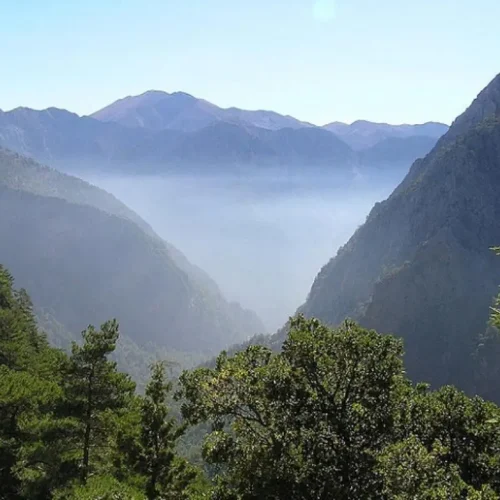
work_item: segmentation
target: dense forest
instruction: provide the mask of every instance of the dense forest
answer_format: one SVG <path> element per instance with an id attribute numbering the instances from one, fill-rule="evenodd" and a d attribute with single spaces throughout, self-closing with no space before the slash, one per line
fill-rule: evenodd
<path id="1" fill-rule="evenodd" d="M 174 386 L 163 363 L 154 363 L 144 392 L 136 391 L 134 382 L 110 359 L 119 336 L 117 320 L 106 321 L 99 329 L 89 326 L 68 353 L 50 346 L 38 328 L 27 291 L 15 289 L 12 277 L 3 266 L 0 270 L 0 499 L 225 499 L 229 500 L 292 499 L 494 499 L 500 496 L 500 408 L 478 397 L 470 397 L 451 386 L 432 391 L 427 384 L 411 384 L 404 371 L 402 342 L 394 337 L 367 330 L 348 320 L 335 330 L 300 315 L 291 320 L 289 336 L 278 353 L 264 346 L 251 346 L 231 356 L 221 353 L 214 366 L 184 372 Z M 181 439 L 189 426 L 201 425 L 207 430 L 203 438 L 203 457 L 207 466 L 200 468 L 183 458 Z M 491 329 L 500 326 L 500 310 L 493 309 Z M 170 406 L 173 392 L 182 415 L 177 416 Z"/>

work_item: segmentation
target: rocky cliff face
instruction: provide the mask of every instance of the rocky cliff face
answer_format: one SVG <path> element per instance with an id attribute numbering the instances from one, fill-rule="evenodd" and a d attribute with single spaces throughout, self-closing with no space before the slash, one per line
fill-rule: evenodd
<path id="1" fill-rule="evenodd" d="M 333 324 L 339 323 L 347 316 L 356 318 L 365 326 L 402 336 L 406 346 L 407 366 L 410 376 L 436 384 L 454 383 L 466 387 L 471 375 L 467 370 L 478 334 L 484 331 L 492 298 L 497 292 L 500 281 L 500 263 L 489 248 L 500 243 L 500 75 L 479 96 L 467 111 L 457 119 L 449 131 L 425 159 L 416 162 L 403 182 L 387 200 L 375 206 L 364 224 L 330 262 L 318 274 L 302 312 Z"/>

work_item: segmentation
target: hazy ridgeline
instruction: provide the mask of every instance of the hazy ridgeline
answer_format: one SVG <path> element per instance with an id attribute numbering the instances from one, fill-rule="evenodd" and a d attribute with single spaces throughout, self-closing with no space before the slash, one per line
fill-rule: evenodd
<path id="1" fill-rule="evenodd" d="M 349 237 L 357 226 L 363 222 L 374 203 L 385 198 L 406 173 L 406 168 L 385 170 L 379 169 L 359 174 L 333 173 L 324 169 L 303 169 L 268 168 L 231 172 L 170 174 L 162 176 L 132 176 L 96 174 L 96 169 L 71 172 L 112 193 L 151 224 L 158 234 L 182 250 L 191 261 L 205 270 L 213 277 L 229 300 L 235 300 L 257 312 L 270 332 L 281 326 L 286 319 L 305 299 L 311 284 L 319 269 Z"/>

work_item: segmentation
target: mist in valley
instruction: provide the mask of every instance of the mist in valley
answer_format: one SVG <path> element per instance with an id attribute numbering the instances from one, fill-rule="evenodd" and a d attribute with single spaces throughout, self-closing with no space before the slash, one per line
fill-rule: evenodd
<path id="1" fill-rule="evenodd" d="M 318 271 L 350 237 L 355 229 L 363 222 L 375 202 L 386 198 L 405 174 L 406 170 L 385 172 L 380 170 L 354 175 L 338 175 L 314 169 L 291 172 L 285 169 L 261 170 L 235 173 L 219 172 L 215 174 L 172 174 L 161 176 L 146 176 L 100 175 L 93 171 L 79 171 L 77 175 L 113 194 L 144 218 L 159 235 L 182 251 L 190 261 L 205 270 L 218 284 L 226 297 L 256 311 L 270 332 L 279 328 L 304 300 Z"/>

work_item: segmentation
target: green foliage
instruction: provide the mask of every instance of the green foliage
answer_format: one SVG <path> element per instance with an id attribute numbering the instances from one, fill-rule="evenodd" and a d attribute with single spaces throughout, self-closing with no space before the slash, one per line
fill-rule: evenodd
<path id="1" fill-rule="evenodd" d="M 172 383 L 166 379 L 164 363 L 154 363 L 151 368 L 151 377 L 145 391 L 145 395 L 140 398 L 138 411 L 140 432 L 136 438 L 135 442 L 129 440 L 128 444 L 124 443 L 127 448 L 132 467 L 138 476 L 143 478 L 144 488 L 148 500 L 159 498 L 178 500 L 188 499 L 187 491 L 190 484 L 197 478 L 198 472 L 188 462 L 177 455 L 176 446 L 179 439 L 185 431 L 185 426 L 179 426 L 175 418 L 171 416 L 167 401 L 170 392 L 172 388 Z"/>
<path id="2" fill-rule="evenodd" d="M 42 413 L 50 414 L 54 403 L 61 397 L 60 380 L 58 370 L 63 357 L 60 353 L 50 348 L 44 337 L 37 332 L 35 320 L 31 308 L 31 303 L 26 292 L 13 290 L 13 277 L 0 265 L 0 447 L 0 483 L 2 487 L 2 494 L 6 498 L 19 498 L 24 486 L 22 475 L 30 464 L 25 462 L 26 450 L 37 442 L 39 435 L 38 423 Z"/>
<path id="3" fill-rule="evenodd" d="M 492 500 L 500 497 L 500 408 L 478 397 L 471 398 L 451 386 L 432 391 L 426 384 L 412 385 L 404 373 L 402 343 L 393 337 L 364 329 L 350 320 L 334 330 L 315 320 L 298 316 L 290 321 L 290 333 L 280 353 L 264 346 L 253 345 L 230 356 L 222 352 L 213 368 L 203 367 L 181 374 L 177 396 L 185 422 L 180 422 L 172 402 L 173 381 L 166 377 L 165 363 L 154 363 L 143 394 L 138 395 L 129 376 L 119 371 L 112 357 L 120 336 L 116 320 L 106 322 L 98 329 L 90 326 L 82 333 L 82 343 L 73 343 L 70 355 L 49 346 L 44 336 L 38 332 L 28 294 L 14 289 L 11 275 L 0 266 L 0 500 L 88 499 L 117 500 L 314 500 L 321 499 L 442 500 L 462 498 Z M 192 445 L 204 435 L 203 455 L 210 478 L 178 453 L 181 446 Z M 192 434 L 184 441 L 189 423 Z"/>
<path id="4" fill-rule="evenodd" d="M 500 430 L 494 423 L 500 414 L 499 408 L 478 398 L 471 399 L 450 386 L 432 393 L 425 385 L 412 386 L 403 374 L 402 345 L 398 340 L 363 329 L 349 321 L 337 329 L 327 328 L 314 319 L 307 320 L 300 316 L 291 321 L 291 331 L 281 353 L 276 354 L 267 348 L 251 346 L 229 358 L 224 352 L 218 359 L 215 368 L 203 368 L 182 374 L 180 396 L 185 398 L 183 413 L 190 423 L 211 422 L 212 430 L 205 440 L 204 455 L 207 461 L 219 468 L 215 478 L 215 499 L 249 499 L 388 498 L 460 498 L 463 491 L 471 498 L 496 498 L 500 492 Z"/>
<path id="5" fill-rule="evenodd" d="M 135 385 L 128 375 L 118 372 L 116 363 L 111 359 L 119 337 L 117 321 L 104 322 L 99 331 L 90 325 L 83 333 L 81 344 L 73 343 L 71 355 L 49 346 L 44 336 L 38 333 L 31 303 L 26 292 L 14 290 L 12 276 L 0 265 L 0 500 L 86 499 L 203 499 L 209 487 L 198 469 L 179 457 L 176 451 L 176 444 L 185 427 L 178 426 L 170 414 L 166 399 L 171 386 L 164 377 L 162 365 L 156 365 L 144 397 L 134 395 Z M 157 474 L 152 488 L 153 471 Z"/>
<path id="6" fill-rule="evenodd" d="M 114 418 L 128 408 L 135 386 L 128 376 L 117 371 L 115 362 L 109 360 L 108 356 L 115 350 L 118 337 L 118 323 L 113 320 L 102 325 L 100 332 L 90 325 L 82 334 L 83 345 L 73 344 L 68 366 L 63 382 L 66 401 L 67 415 L 75 420 L 73 437 L 76 449 L 75 460 L 80 461 L 81 478 L 84 484 L 89 474 L 96 468 L 95 462 L 106 460 L 106 452 Z"/>
<path id="7" fill-rule="evenodd" d="M 411 498 L 422 500 L 443 500 L 463 498 L 474 498 L 493 499 L 498 498 L 489 487 L 482 488 L 479 492 L 467 486 L 460 476 L 457 466 L 446 461 L 445 456 L 448 450 L 437 443 L 429 450 L 414 435 L 405 440 L 389 446 L 380 454 L 378 471 L 382 475 L 384 484 L 383 493 L 386 498 L 394 500 L 404 500 Z"/>
<path id="8" fill-rule="evenodd" d="M 54 497 L 55 500 L 145 500 L 146 498 L 144 494 L 132 487 L 118 481 L 113 476 L 94 476 L 89 479 L 85 485 L 77 483 L 56 493 Z"/>

